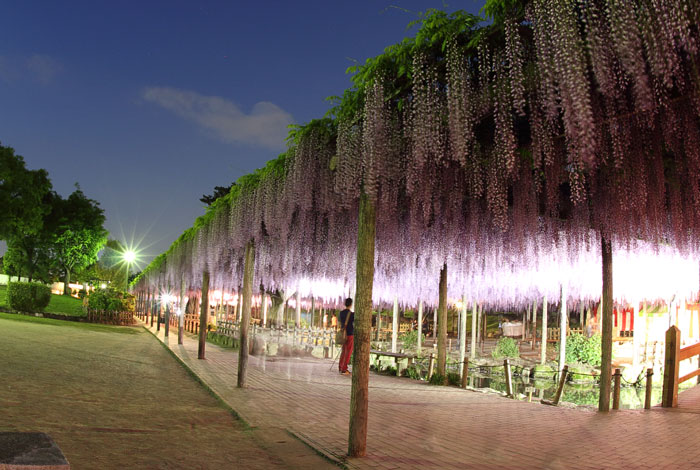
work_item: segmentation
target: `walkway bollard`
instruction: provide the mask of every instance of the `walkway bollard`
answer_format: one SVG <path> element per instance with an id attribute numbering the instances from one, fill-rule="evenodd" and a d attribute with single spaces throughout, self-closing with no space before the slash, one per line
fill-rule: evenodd
<path id="1" fill-rule="evenodd" d="M 619 410 L 620 395 L 621 381 L 621 370 L 618 368 L 615 369 L 614 378 L 613 401 L 613 407 L 612 405 L 613 410 Z"/>
<path id="2" fill-rule="evenodd" d="M 555 396 L 553 401 L 542 399 L 540 400 L 542 404 L 557 406 L 562 394 L 563 390 L 568 374 L 568 365 L 565 365 L 562 370 L 560 375 L 559 382 Z M 541 388 L 541 393 L 543 390 Z"/>
<path id="3" fill-rule="evenodd" d="M 649 410 L 651 409 L 652 386 L 653 368 L 648 368 L 646 374 L 646 385 L 645 402 L 644 409 Z"/>
<path id="4" fill-rule="evenodd" d="M 506 393 L 508 397 L 512 398 L 514 397 L 512 383 L 511 369 L 509 359 L 504 359 L 504 367 L 506 382 Z"/>
<path id="5" fill-rule="evenodd" d="M 468 368 L 469 360 L 465 357 L 463 364 L 462 373 L 461 384 L 461 388 L 466 389 L 467 385 L 468 375 Z"/>
<path id="6" fill-rule="evenodd" d="M 434 357 L 432 353 L 431 353 L 429 357 L 429 367 L 427 380 L 430 381 L 431 376 L 432 378 L 434 367 Z"/>

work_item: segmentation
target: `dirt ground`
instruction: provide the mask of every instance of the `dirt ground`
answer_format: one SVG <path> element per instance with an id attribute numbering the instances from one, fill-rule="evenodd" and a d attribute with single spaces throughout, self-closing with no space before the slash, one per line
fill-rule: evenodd
<path id="1" fill-rule="evenodd" d="M 263 430 L 249 429 L 188 375 L 152 335 L 139 328 L 87 328 L 79 324 L 48 324 L 11 320 L 4 314 L 0 319 L 0 431 L 43 431 L 53 437 L 74 469 L 199 469 L 336 468 L 281 430 Z"/>

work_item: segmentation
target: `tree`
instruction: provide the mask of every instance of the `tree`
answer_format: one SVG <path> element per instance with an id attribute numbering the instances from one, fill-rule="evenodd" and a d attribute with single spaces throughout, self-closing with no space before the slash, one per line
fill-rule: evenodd
<path id="1" fill-rule="evenodd" d="M 64 294 L 69 296 L 70 290 L 69 285 L 71 278 L 71 273 L 94 262 L 97 258 L 98 253 L 106 241 L 106 232 L 102 230 L 79 229 L 75 230 L 68 228 L 57 236 L 54 242 L 54 246 L 57 264 L 64 270 Z"/>
<path id="2" fill-rule="evenodd" d="M 13 237 L 34 235 L 41 230 L 43 218 L 49 209 L 43 202 L 44 197 L 51 189 L 51 183 L 45 170 L 27 170 L 23 157 L 15 154 L 13 148 L 0 146 L 0 208 L 0 240 L 8 240 Z"/>
<path id="3" fill-rule="evenodd" d="M 30 282 L 35 279 L 48 280 L 51 264 L 50 255 L 50 248 L 41 232 L 33 236 L 24 236 L 14 238 L 8 241 L 6 255 L 8 260 L 7 269 L 7 274 L 13 274 L 19 276 L 26 276 Z"/>
<path id="4" fill-rule="evenodd" d="M 16 269 L 20 271 L 20 275 L 26 275 L 30 281 L 36 278 L 46 281 L 50 278 L 52 261 L 52 245 L 54 235 L 58 228 L 59 221 L 55 213 L 54 208 L 60 197 L 56 192 L 50 190 L 44 196 L 41 201 L 43 216 L 38 231 L 20 232 L 16 233 L 9 238 L 7 243 L 8 249 L 13 251 L 13 259 Z"/>
<path id="5" fill-rule="evenodd" d="M 203 195 L 200 199 L 200 201 L 210 207 L 212 203 L 221 197 L 226 196 L 235 185 L 235 182 L 232 182 L 229 186 L 225 187 L 221 186 L 215 186 L 213 194 L 209 195 Z"/>
<path id="6" fill-rule="evenodd" d="M 105 219 L 104 214 L 97 201 L 87 198 L 76 184 L 76 190 L 65 200 L 58 198 L 55 203 L 53 216 L 58 220 L 58 229 L 55 233 L 53 240 L 53 252 L 56 265 L 60 268 L 64 276 L 64 294 L 70 295 L 69 285 L 72 273 L 88 266 L 96 261 L 98 253 L 103 247 L 107 241 L 107 232 L 103 226 Z"/>

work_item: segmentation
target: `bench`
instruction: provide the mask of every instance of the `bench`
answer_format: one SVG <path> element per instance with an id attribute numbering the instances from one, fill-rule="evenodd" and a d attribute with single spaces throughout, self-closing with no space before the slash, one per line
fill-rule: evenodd
<path id="1" fill-rule="evenodd" d="M 397 370 L 397 376 L 401 376 L 400 361 L 402 359 L 407 359 L 407 367 L 410 367 L 417 356 L 403 353 L 396 353 L 385 351 L 374 350 L 370 350 L 370 356 L 373 354 L 377 356 L 378 359 L 382 357 L 387 357 L 393 359 L 393 363 Z"/>

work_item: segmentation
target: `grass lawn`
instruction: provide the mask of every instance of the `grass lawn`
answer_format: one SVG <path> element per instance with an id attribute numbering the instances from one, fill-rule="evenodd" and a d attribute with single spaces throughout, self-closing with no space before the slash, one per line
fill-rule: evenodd
<path id="1" fill-rule="evenodd" d="M 49 313 L 76 316 L 85 316 L 82 307 L 82 301 L 73 297 L 60 295 L 56 295 L 52 294 L 49 304 L 44 312 Z M 0 285 L 0 307 L 10 308 L 7 300 L 7 285 Z"/>
<path id="2" fill-rule="evenodd" d="M 75 324 L 14 315 L 0 315 L 0 358 L 0 431 L 38 431 L 48 433 L 57 443 L 74 469 L 149 469 L 240 468 L 251 469 L 284 468 L 277 457 L 261 446 L 254 431 L 248 429 L 188 375 L 185 371 L 155 339 L 141 328 Z M 101 326 L 99 331 L 85 326 Z M 131 334 L 114 334 L 126 331 Z"/>

